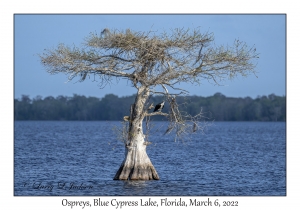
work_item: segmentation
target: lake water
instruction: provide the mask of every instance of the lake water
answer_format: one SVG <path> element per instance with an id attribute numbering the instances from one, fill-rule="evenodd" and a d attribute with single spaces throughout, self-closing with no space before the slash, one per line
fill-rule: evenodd
<path id="1" fill-rule="evenodd" d="M 190 136 L 183 141 L 174 141 L 173 135 L 163 135 L 164 131 L 159 126 L 164 126 L 164 122 L 157 122 L 158 127 L 153 128 L 153 134 L 148 140 L 154 143 L 147 147 L 147 152 L 160 177 L 159 181 L 115 181 L 113 178 L 124 158 L 124 146 L 117 140 L 112 127 L 121 125 L 120 122 L 101 121 L 93 122 L 16 121 L 14 132 L 14 195 L 31 196 L 45 195 L 114 196 L 124 195 L 129 196 L 263 196 L 286 196 L 286 122 L 215 122 L 204 133 L 198 133 Z"/>

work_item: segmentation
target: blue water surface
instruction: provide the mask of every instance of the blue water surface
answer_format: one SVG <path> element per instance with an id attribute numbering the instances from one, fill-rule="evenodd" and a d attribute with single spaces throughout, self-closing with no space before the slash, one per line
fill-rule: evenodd
<path id="1" fill-rule="evenodd" d="M 49 195 L 98 196 L 204 196 L 286 196 L 286 122 L 215 122 L 202 133 L 193 134 L 181 140 L 174 141 L 174 136 L 164 134 L 166 124 L 162 122 L 154 122 L 155 126 L 152 130 L 153 134 L 149 137 L 149 141 L 153 142 L 146 150 L 160 177 L 159 181 L 117 181 L 113 179 L 124 158 L 124 145 L 116 139 L 114 127 L 122 126 L 120 122 L 100 121 L 93 122 L 29 121 L 16 121 L 14 132 L 14 195 L 29 196 Z"/>

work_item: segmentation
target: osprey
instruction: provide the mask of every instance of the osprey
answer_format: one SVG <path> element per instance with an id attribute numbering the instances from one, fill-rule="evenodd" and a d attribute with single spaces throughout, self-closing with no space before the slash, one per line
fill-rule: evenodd
<path id="1" fill-rule="evenodd" d="M 109 29 L 105 28 L 101 33 L 101 37 L 108 37 L 108 36 L 110 33 Z"/>
<path id="2" fill-rule="evenodd" d="M 156 105 L 154 111 L 152 112 L 161 111 L 164 107 L 164 101 Z"/>

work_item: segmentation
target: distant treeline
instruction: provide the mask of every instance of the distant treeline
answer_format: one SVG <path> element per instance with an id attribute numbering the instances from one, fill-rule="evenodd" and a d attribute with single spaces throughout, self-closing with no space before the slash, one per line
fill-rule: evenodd
<path id="1" fill-rule="evenodd" d="M 129 115 L 130 105 L 134 102 L 135 96 L 119 97 L 112 94 L 107 94 L 104 98 L 88 97 L 74 94 L 72 97 L 62 96 L 55 97 L 50 96 L 43 98 L 40 95 L 32 99 L 28 96 L 24 95 L 19 99 L 14 99 L 14 120 L 80 120 L 84 121 L 97 120 L 113 120 L 120 121 L 125 116 Z M 268 96 L 263 96 L 253 99 L 249 97 L 241 98 L 237 98 L 227 97 L 219 93 L 217 93 L 212 96 L 208 97 L 195 96 L 177 97 L 177 102 L 182 105 L 181 110 L 193 115 L 197 114 L 202 110 L 204 115 L 209 120 L 222 121 L 286 121 L 286 97 L 272 94 Z M 156 104 L 164 100 L 161 96 L 150 97 L 150 102 Z M 166 103 L 163 111 L 168 112 L 170 104 Z M 156 115 L 153 120 L 163 120 L 164 118 Z"/>

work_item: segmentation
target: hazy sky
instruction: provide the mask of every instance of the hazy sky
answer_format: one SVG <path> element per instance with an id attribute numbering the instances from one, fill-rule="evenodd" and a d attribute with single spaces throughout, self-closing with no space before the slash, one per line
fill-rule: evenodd
<path id="1" fill-rule="evenodd" d="M 88 96 L 102 97 L 106 94 L 112 93 L 121 96 L 133 95 L 137 91 L 124 80 L 100 90 L 95 81 L 87 80 L 81 83 L 70 82 L 66 84 L 67 78 L 64 74 L 52 75 L 48 74 L 40 63 L 38 55 L 45 49 L 54 48 L 60 43 L 80 46 L 91 31 L 100 33 L 103 28 L 125 29 L 129 28 L 133 30 L 142 31 L 154 30 L 159 31 L 181 27 L 190 28 L 200 27 L 203 32 L 213 32 L 216 44 L 232 45 L 236 38 L 246 42 L 250 46 L 255 46 L 260 55 L 257 66 L 257 77 L 253 75 L 246 78 L 240 77 L 223 82 L 223 86 L 216 86 L 206 81 L 199 86 L 194 86 L 186 84 L 181 84 L 182 88 L 189 90 L 190 95 L 209 96 L 219 92 L 227 96 L 238 97 L 244 97 L 248 96 L 255 98 L 259 95 L 268 95 L 273 93 L 281 96 L 286 94 L 286 15 L 280 15 L 28 15 L 14 14 L 14 98 L 20 98 L 23 94 L 32 97 L 39 95 L 45 97 L 63 95 L 70 96 L 77 94 Z"/>

